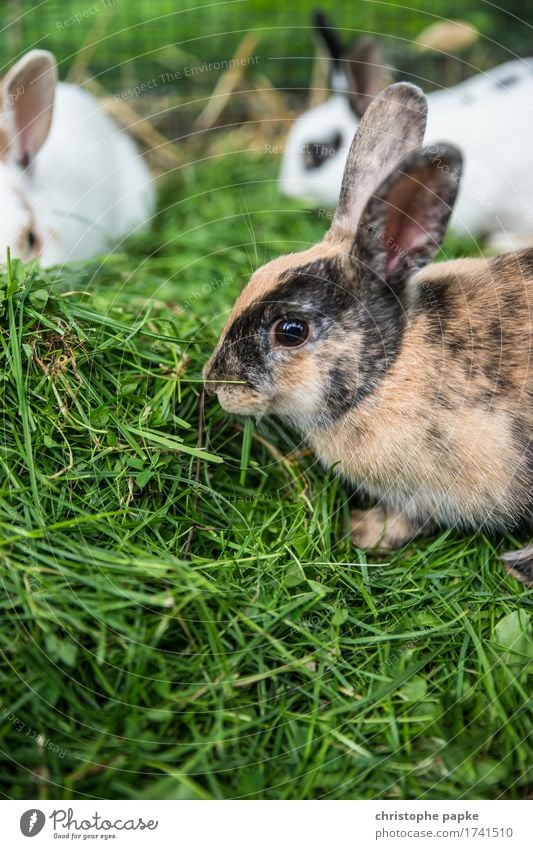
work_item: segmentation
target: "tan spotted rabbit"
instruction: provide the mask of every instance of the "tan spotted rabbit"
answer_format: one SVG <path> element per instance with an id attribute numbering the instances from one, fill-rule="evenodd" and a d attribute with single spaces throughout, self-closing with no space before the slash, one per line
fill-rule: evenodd
<path id="1" fill-rule="evenodd" d="M 502 531 L 531 522 L 533 499 L 533 374 L 532 353 L 533 249 L 489 259 L 465 259 L 429 264 L 442 242 L 459 186 L 462 162 L 459 151 L 446 142 L 422 149 L 427 110 L 424 94 L 412 85 L 401 83 L 386 88 L 368 107 L 348 155 L 338 207 L 326 238 L 310 249 L 276 259 L 256 271 L 236 303 L 204 374 L 208 389 L 215 391 L 224 410 L 244 415 L 275 413 L 300 431 L 326 467 L 333 466 L 347 481 L 379 500 L 377 507 L 352 514 L 352 539 L 362 547 L 393 548 L 439 526 Z M 520 580 L 533 583 L 533 546 L 503 556 L 505 563 Z"/>

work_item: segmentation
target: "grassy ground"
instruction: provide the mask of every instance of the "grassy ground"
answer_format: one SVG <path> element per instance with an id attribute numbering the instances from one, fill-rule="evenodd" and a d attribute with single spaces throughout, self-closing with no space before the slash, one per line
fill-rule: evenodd
<path id="1" fill-rule="evenodd" d="M 1 281 L 0 351 L 3 394 L 0 455 L 0 651 L 0 793 L 10 797 L 287 798 L 448 798 L 523 797 L 531 785 L 530 626 L 531 594 L 504 576 L 494 551 L 502 541 L 444 533 L 383 560 L 350 549 L 344 535 L 349 492 L 317 468 L 296 437 L 269 420 L 256 428 L 225 414 L 210 400 L 201 429 L 200 373 L 234 297 L 255 265 L 281 251 L 305 246 L 324 232 L 323 218 L 280 199 L 271 181 L 277 163 L 242 154 L 217 158 L 190 169 L 180 181 L 168 186 L 155 231 L 134 241 L 123 255 L 63 275 L 31 275 L 16 265 Z"/>

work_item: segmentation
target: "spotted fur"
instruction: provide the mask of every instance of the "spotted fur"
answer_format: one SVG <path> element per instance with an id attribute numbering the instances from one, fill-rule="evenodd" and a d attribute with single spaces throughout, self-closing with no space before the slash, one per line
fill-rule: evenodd
<path id="1" fill-rule="evenodd" d="M 356 515 L 352 522 L 352 538 L 359 545 L 400 545 L 418 533 L 439 526 L 505 530 L 531 521 L 533 506 L 533 369 L 532 365 L 533 249 L 489 259 L 463 259 L 429 265 L 443 239 L 460 182 L 461 156 L 451 145 L 440 145 L 438 161 L 429 149 L 421 149 L 424 122 L 407 121 L 393 151 L 387 152 L 390 121 L 397 127 L 399 113 L 421 115 L 422 93 L 412 86 L 397 83 L 375 99 L 365 114 L 349 157 L 344 192 L 330 230 L 323 242 L 309 250 L 274 260 L 257 271 L 237 301 L 217 347 L 205 369 L 206 386 L 216 391 L 223 407 L 231 412 L 261 415 L 270 411 L 290 421 L 306 438 L 323 464 L 380 501 L 380 508 Z M 277 347 L 272 330 L 279 318 L 296 317 L 310 323 L 309 341 L 294 350 Z M 523 557 L 508 555 L 506 565 L 527 582 L 532 578 L 532 548 Z M 357 180 L 370 157 L 370 178 Z"/>

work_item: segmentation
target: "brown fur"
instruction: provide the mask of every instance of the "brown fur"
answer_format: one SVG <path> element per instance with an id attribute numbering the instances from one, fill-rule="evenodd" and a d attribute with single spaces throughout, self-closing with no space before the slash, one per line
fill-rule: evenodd
<path id="1" fill-rule="evenodd" d="M 328 257 L 337 256 L 339 246 L 320 243 L 304 251 L 296 253 L 292 253 L 275 259 L 255 271 L 247 285 L 238 298 L 231 313 L 228 325 L 240 314 L 246 311 L 252 303 L 264 297 L 274 290 L 287 275 L 294 269 L 295 265 L 302 265 L 317 259 L 323 259 Z"/>
<path id="2" fill-rule="evenodd" d="M 496 524 L 513 515 L 516 501 L 524 498 L 527 481 L 519 476 L 523 460 L 520 448 L 513 439 L 513 425 L 518 412 L 533 432 L 533 406 L 525 391 L 532 382 L 527 359 L 522 352 L 531 347 L 531 329 L 527 317 L 533 302 L 533 274 L 516 290 L 517 257 L 511 255 L 494 261 L 459 260 L 435 265 L 418 274 L 412 285 L 433 285 L 452 275 L 456 282 L 457 308 L 447 333 L 478 340 L 490 319 L 500 320 L 499 309 L 506 296 L 515 299 L 515 321 L 504 330 L 507 337 L 500 371 L 507 381 L 505 395 L 488 401 L 495 384 L 479 368 L 490 352 L 475 350 L 475 374 L 469 375 L 471 358 L 467 346 L 463 357 L 458 358 L 445 349 L 446 333 L 437 336 L 435 342 L 428 341 L 428 318 L 425 313 L 408 325 L 400 355 L 375 393 L 358 408 L 357 413 L 314 436 L 314 447 L 326 465 L 338 464 L 339 473 L 351 480 L 365 483 L 370 490 L 389 490 L 391 503 L 404 499 L 405 490 L 413 489 L 411 514 L 418 513 L 417 505 L 427 499 L 427 488 L 438 493 L 449 505 L 450 517 L 454 514 L 466 524 L 474 523 L 477 513 L 495 511 Z M 431 449 L 432 424 L 443 437 Z M 454 398 L 450 408 L 439 404 L 439 396 Z M 452 462 L 442 462 L 446 451 L 452 456 Z M 352 432 L 357 422 L 357 440 Z M 533 250 L 523 254 L 533 258 Z"/>
<path id="3" fill-rule="evenodd" d="M 457 260 L 427 267 L 412 278 L 409 295 L 413 300 L 421 286 L 430 302 L 433 289 L 438 293 L 444 281 L 451 284 L 453 311 L 443 317 L 443 325 L 436 334 L 432 312 L 415 313 L 405 331 L 400 355 L 374 393 L 353 412 L 329 427 L 311 432 L 310 441 L 323 463 L 356 484 L 381 497 L 388 506 L 354 516 L 351 529 L 353 542 L 370 547 L 392 547 L 410 540 L 420 527 L 419 516 L 434 512 L 438 522 L 476 526 L 485 515 L 489 526 L 512 524 L 519 502 L 527 496 L 528 479 L 522 472 L 524 457 L 512 433 L 517 414 L 533 432 L 533 406 L 527 391 L 532 383 L 524 351 L 531 348 L 530 312 L 533 299 L 533 250 L 489 260 Z M 285 256 L 259 270 L 235 306 L 235 313 L 245 310 L 253 300 L 275 289 L 291 267 L 298 267 L 304 259 L 330 256 L 341 248 L 330 241 L 302 254 Z M 325 378 L 320 369 L 334 355 L 361 357 L 356 347 L 348 353 L 331 340 L 318 363 L 303 352 L 277 387 L 281 396 L 286 396 L 287 409 L 300 403 L 295 387 L 322 387 Z M 499 323 L 507 317 L 499 349 L 492 338 L 480 349 L 488 325 Z M 455 338 L 465 343 L 459 352 L 447 346 Z M 498 394 L 498 381 L 505 380 L 505 392 Z M 489 373 L 496 354 L 496 373 Z M 512 299 L 513 307 L 511 321 L 508 306 Z"/>

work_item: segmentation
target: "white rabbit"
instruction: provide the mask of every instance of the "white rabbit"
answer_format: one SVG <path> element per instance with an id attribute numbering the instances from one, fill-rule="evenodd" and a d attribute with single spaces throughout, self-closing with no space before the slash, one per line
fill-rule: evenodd
<path id="1" fill-rule="evenodd" d="M 154 190 L 150 173 L 133 140 L 104 113 L 93 96 L 76 86 L 57 82 L 57 68 L 54 56 L 47 51 L 33 50 L 23 56 L 2 79 L 0 124 L 0 263 L 4 263 L 8 245 L 12 255 L 27 260 L 38 256 L 43 266 L 88 258 L 117 246 L 121 239 L 146 223 L 154 210 Z"/>
<path id="2" fill-rule="evenodd" d="M 490 237 L 491 244 L 500 250 L 530 244 L 533 238 L 533 59 L 522 59 L 509 62 L 448 89 L 439 90 L 428 95 L 428 121 L 426 143 L 431 144 L 436 139 L 452 141 L 462 149 L 465 160 L 464 176 L 451 225 L 456 234 Z M 347 154 L 360 120 L 372 98 L 387 84 L 387 73 L 376 43 L 364 38 L 358 42 L 350 60 L 343 58 L 338 38 L 321 16 L 317 16 L 317 26 L 331 56 L 334 93 L 328 101 L 304 113 L 296 120 L 289 133 L 280 175 L 280 188 L 286 196 L 306 198 L 329 205 L 337 202 Z"/>

